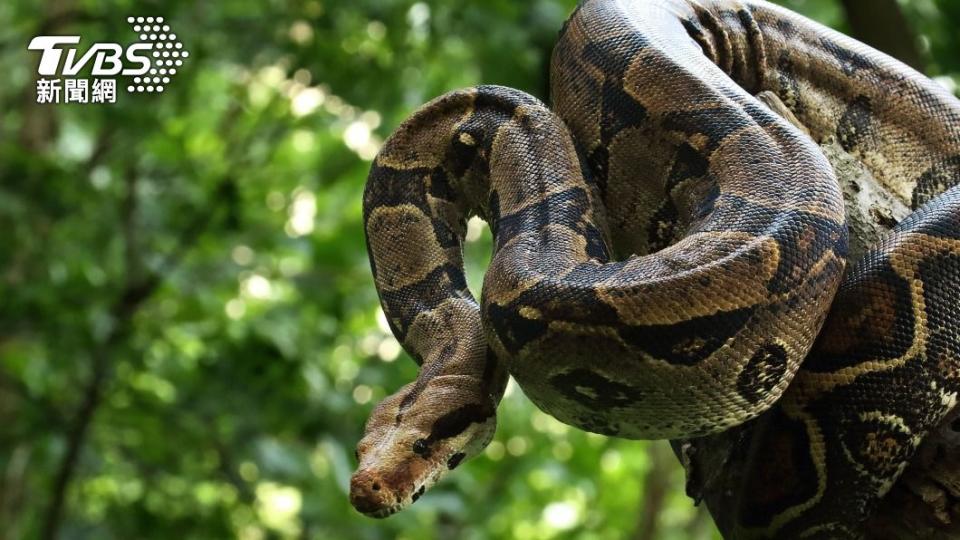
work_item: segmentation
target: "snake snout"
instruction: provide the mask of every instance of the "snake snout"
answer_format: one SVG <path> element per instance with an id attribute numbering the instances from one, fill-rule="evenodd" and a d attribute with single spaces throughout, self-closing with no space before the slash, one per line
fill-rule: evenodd
<path id="1" fill-rule="evenodd" d="M 375 472 L 367 470 L 358 472 L 351 478 L 350 489 L 350 501 L 356 510 L 362 513 L 379 517 L 391 514 L 391 509 L 396 503 L 391 492 L 386 487 L 384 483 Z"/>

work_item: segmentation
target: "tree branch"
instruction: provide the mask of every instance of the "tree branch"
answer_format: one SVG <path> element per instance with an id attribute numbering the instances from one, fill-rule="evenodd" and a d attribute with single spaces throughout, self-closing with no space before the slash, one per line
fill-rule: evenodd
<path id="1" fill-rule="evenodd" d="M 116 347 L 122 343 L 132 329 L 132 320 L 136 312 L 158 288 L 162 281 L 162 276 L 169 275 L 181 261 L 183 257 L 209 225 L 216 213 L 208 210 L 198 212 L 181 234 L 176 248 L 161 264 L 159 269 L 142 281 L 136 282 L 131 279 L 129 268 L 127 273 L 128 283 L 110 310 L 113 319 L 118 322 L 103 344 L 94 354 L 90 379 L 84 387 L 83 399 L 67 436 L 67 449 L 58 467 L 53 486 L 52 500 L 46 513 L 41 538 L 45 540 L 54 540 L 61 525 L 67 491 L 76 470 L 81 450 L 85 443 L 96 412 L 99 407 L 112 364 L 110 357 Z M 233 181 L 233 176 L 227 175 L 217 185 L 214 200 L 219 201 L 221 192 Z M 127 235 L 133 235 L 133 217 L 125 210 L 127 218 Z M 128 250 L 134 245 L 132 236 L 125 235 Z M 132 205 L 135 196 L 125 196 L 125 205 Z M 128 190 L 135 190 L 135 181 L 128 183 Z M 133 255 L 127 254 L 128 263 L 134 259 Z"/>
<path id="2" fill-rule="evenodd" d="M 896 58 L 920 71 L 924 71 L 925 63 L 917 44 L 917 39 L 896 0 L 841 0 L 854 37 Z"/>
<path id="3" fill-rule="evenodd" d="M 632 536 L 632 540 L 656 540 L 659 536 L 659 518 L 663 508 L 666 496 L 671 487 L 668 475 L 668 459 L 672 459 L 663 441 L 652 441 L 648 447 L 647 453 L 650 461 L 650 466 L 644 479 L 643 485 L 644 495 L 635 530 Z"/>
<path id="4" fill-rule="evenodd" d="M 236 171 L 246 164 L 240 159 L 231 161 L 228 169 L 214 187 L 211 199 L 215 208 L 199 209 L 182 231 L 172 252 L 165 257 L 154 271 L 141 281 L 134 278 L 142 260 L 136 253 L 136 179 L 138 175 L 135 166 L 128 169 L 126 181 L 127 191 L 121 204 L 122 208 L 125 254 L 125 286 L 110 310 L 112 318 L 117 323 L 94 355 L 90 379 L 84 387 L 81 405 L 67 435 L 67 449 L 57 469 L 53 486 L 52 498 L 42 526 L 41 540 L 55 540 L 61 525 L 65 507 L 66 495 L 78 464 L 81 451 L 85 443 L 96 412 L 100 405 L 112 366 L 110 358 L 116 348 L 121 345 L 132 330 L 134 313 L 158 290 L 164 277 L 172 273 L 199 238 L 207 229 L 228 197 L 236 188 Z M 221 132 L 234 133 L 233 127 L 242 111 L 241 100 L 236 100 L 224 115 L 221 124 Z M 98 148 L 91 157 L 98 160 L 107 152 L 108 148 Z M 242 143 L 234 146 L 240 148 L 246 146 Z"/>

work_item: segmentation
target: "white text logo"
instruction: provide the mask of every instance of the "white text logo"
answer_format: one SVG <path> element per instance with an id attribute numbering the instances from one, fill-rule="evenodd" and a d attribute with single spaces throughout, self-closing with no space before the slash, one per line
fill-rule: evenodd
<path id="1" fill-rule="evenodd" d="M 176 35 L 162 17 L 128 17 L 127 21 L 139 37 L 139 41 L 125 47 L 115 43 L 94 43 L 82 53 L 80 36 L 36 36 L 31 41 L 27 49 L 41 52 L 38 68 L 37 103 L 115 103 L 117 95 L 117 76 L 128 77 L 126 91 L 132 93 L 161 93 L 189 55 Z M 90 78 L 77 77 L 85 68 L 89 68 Z"/>

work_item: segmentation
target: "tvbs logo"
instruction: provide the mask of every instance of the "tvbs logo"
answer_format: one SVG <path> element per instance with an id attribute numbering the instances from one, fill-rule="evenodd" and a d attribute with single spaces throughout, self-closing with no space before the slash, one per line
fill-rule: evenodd
<path id="1" fill-rule="evenodd" d="M 128 17 L 127 21 L 139 37 L 139 41 L 124 47 L 116 43 L 98 42 L 81 51 L 81 36 L 35 36 L 27 47 L 41 53 L 38 65 L 37 103 L 115 103 L 117 98 L 117 76 L 129 78 L 126 91 L 130 93 L 160 93 L 165 89 L 189 55 L 176 35 L 162 17 Z M 90 78 L 76 77 L 82 73 L 86 73 L 89 67 Z"/>

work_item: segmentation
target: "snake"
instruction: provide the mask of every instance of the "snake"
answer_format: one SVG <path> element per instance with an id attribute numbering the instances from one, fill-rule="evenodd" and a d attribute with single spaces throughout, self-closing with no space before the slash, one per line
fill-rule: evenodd
<path id="1" fill-rule="evenodd" d="M 564 24 L 551 56 L 550 107 L 521 90 L 489 85 L 451 91 L 423 105 L 390 134 L 372 163 L 363 196 L 363 222 L 374 281 L 389 329 L 419 366 L 417 378 L 375 405 L 356 448 L 357 468 L 350 481 L 351 505 L 367 516 L 384 517 L 406 508 L 451 470 L 482 452 L 495 433 L 497 408 L 511 376 L 536 407 L 564 423 L 592 433 L 632 439 L 669 439 L 690 448 L 736 432 L 748 467 L 724 478 L 734 496 L 707 501 L 726 538 L 860 538 L 866 521 L 906 467 L 924 437 L 956 405 L 960 379 L 960 102 L 936 82 L 868 46 L 777 5 L 760 0 L 583 0 Z M 851 260 L 843 195 L 836 174 L 818 144 L 833 139 L 912 210 L 885 238 Z M 467 287 L 463 257 L 467 221 L 475 215 L 489 223 L 494 249 L 478 300 Z"/>

